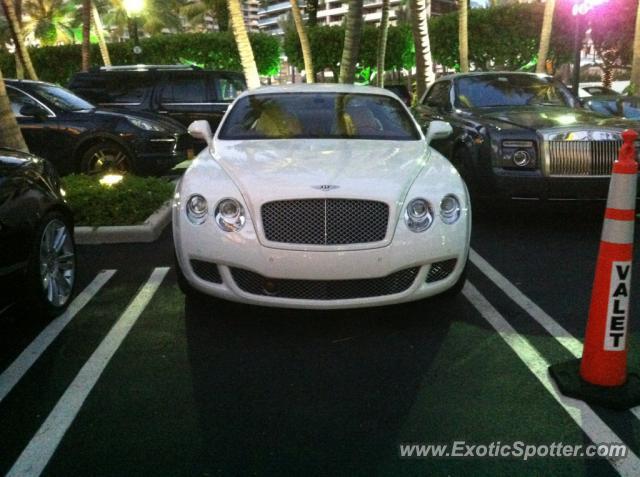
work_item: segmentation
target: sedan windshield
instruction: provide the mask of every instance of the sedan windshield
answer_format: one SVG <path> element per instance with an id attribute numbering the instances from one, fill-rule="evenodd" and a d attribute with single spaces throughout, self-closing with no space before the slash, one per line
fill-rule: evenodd
<path id="1" fill-rule="evenodd" d="M 219 133 L 219 139 L 254 139 L 337 138 L 387 140 L 419 140 L 421 136 L 410 115 L 399 100 L 391 97 L 372 94 L 324 93 L 282 93 L 250 95 L 240 99 L 232 108 Z"/>
<path id="2" fill-rule="evenodd" d="M 72 92 L 57 86 L 46 84 L 37 84 L 33 86 L 33 92 L 41 97 L 45 101 L 64 111 L 76 111 L 91 110 L 95 107 L 90 103 L 77 96 Z"/>
<path id="3" fill-rule="evenodd" d="M 572 106 L 570 93 L 555 81 L 549 78 L 533 75 L 481 75 L 464 77 L 457 80 L 456 85 L 456 99 L 457 107 L 466 108 L 478 108 L 508 106 L 544 105 L 567 106 Z"/>

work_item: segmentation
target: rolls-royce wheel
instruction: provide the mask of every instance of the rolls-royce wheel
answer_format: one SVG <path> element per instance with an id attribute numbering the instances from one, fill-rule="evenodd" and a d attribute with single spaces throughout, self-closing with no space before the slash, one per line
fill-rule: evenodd
<path id="1" fill-rule="evenodd" d="M 121 174 L 133 172 L 133 162 L 128 152 L 121 146 L 114 142 L 108 141 L 91 146 L 83 154 L 80 163 L 80 169 L 82 173 L 93 175 L 111 173 Z"/>
<path id="2" fill-rule="evenodd" d="M 60 314 L 67 308 L 74 291 L 76 276 L 76 268 L 75 245 L 72 228 L 69 220 L 62 214 L 58 212 L 51 212 L 44 216 L 37 230 L 27 270 L 27 294 L 25 304 L 39 315 L 45 317 L 52 318 Z"/>

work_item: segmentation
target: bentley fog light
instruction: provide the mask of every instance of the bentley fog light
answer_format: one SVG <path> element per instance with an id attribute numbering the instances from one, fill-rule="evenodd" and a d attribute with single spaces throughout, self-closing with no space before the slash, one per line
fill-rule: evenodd
<path id="1" fill-rule="evenodd" d="M 223 231 L 229 232 L 238 231 L 244 226 L 246 219 L 243 207 L 237 200 L 231 198 L 222 199 L 217 205 L 214 214 L 216 222 Z"/>
<path id="2" fill-rule="evenodd" d="M 206 199 L 202 196 L 198 194 L 195 194 L 190 196 L 187 202 L 186 207 L 186 213 L 189 220 L 195 225 L 199 225 L 205 222 L 208 209 L 208 205 Z"/>
<path id="3" fill-rule="evenodd" d="M 447 224 L 452 224 L 456 222 L 459 218 L 461 214 L 461 208 L 459 200 L 453 195 L 446 195 L 442 200 L 440 206 L 440 213 L 442 221 Z"/>
<path id="4" fill-rule="evenodd" d="M 417 198 L 410 201 L 407 206 L 405 212 L 405 222 L 409 229 L 414 232 L 422 232 L 428 229 L 433 222 L 434 215 L 433 210 L 429 202 L 421 198 Z"/>

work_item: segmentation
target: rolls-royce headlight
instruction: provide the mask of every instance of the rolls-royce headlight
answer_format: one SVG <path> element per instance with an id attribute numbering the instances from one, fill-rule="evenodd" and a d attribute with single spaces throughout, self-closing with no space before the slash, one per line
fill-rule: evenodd
<path id="1" fill-rule="evenodd" d="M 424 199 L 420 198 L 417 198 L 410 201 L 407 205 L 405 212 L 405 222 L 409 229 L 414 232 L 422 232 L 428 229 L 433 222 L 434 215 L 433 213 L 433 209 L 430 203 Z"/>
<path id="2" fill-rule="evenodd" d="M 222 230 L 228 232 L 239 231 L 244 226 L 246 219 L 244 209 L 240 203 L 240 202 L 232 198 L 226 198 L 217 203 L 214 215 L 216 222 Z"/>
<path id="3" fill-rule="evenodd" d="M 504 168 L 519 169 L 531 169 L 536 167 L 536 150 L 534 142 L 529 140 L 506 140 L 502 142 L 502 165 Z"/>
<path id="4" fill-rule="evenodd" d="M 447 224 L 452 224 L 456 222 L 459 218 L 461 214 L 461 208 L 460 203 L 456 196 L 452 195 L 446 195 L 442 200 L 440 206 L 440 213 L 442 221 Z"/>
<path id="5" fill-rule="evenodd" d="M 186 207 L 186 213 L 189 220 L 195 225 L 199 225 L 205 222 L 208 209 L 208 205 L 206 199 L 202 196 L 198 194 L 195 194 L 190 196 L 187 202 Z"/>

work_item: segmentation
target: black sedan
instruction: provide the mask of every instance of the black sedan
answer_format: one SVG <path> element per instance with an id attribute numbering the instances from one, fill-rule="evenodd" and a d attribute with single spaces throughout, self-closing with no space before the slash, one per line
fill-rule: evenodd
<path id="1" fill-rule="evenodd" d="M 8 305 L 10 297 L 18 297 L 28 308 L 30 312 L 51 317 L 58 315 L 66 308 L 73 294 L 76 272 L 75 249 L 72 214 L 65 202 L 57 173 L 49 162 L 32 155 L 0 148 L 0 286 L 3 291 L 0 306 Z"/>
<path id="2" fill-rule="evenodd" d="M 30 151 L 51 161 L 62 175 L 75 172 L 98 173 L 110 171 L 135 173 L 141 175 L 161 173 L 187 157 L 191 142 L 184 127 L 176 121 L 153 114 L 98 109 L 91 104 L 65 89 L 49 83 L 23 80 L 5 80 L 12 108 Z"/>
<path id="3" fill-rule="evenodd" d="M 465 179 L 472 193 L 477 197 L 524 199 L 606 199 L 610 171 L 622 144 L 621 133 L 626 128 L 638 128 L 639 123 L 608 117 L 583 109 L 565 86 L 544 74 L 510 73 L 476 73 L 453 75 L 441 78 L 432 85 L 415 109 L 416 118 L 425 127 L 433 120 L 445 120 L 453 126 L 454 134 L 446 140 L 434 142 L 433 146 L 449 157 Z"/>

